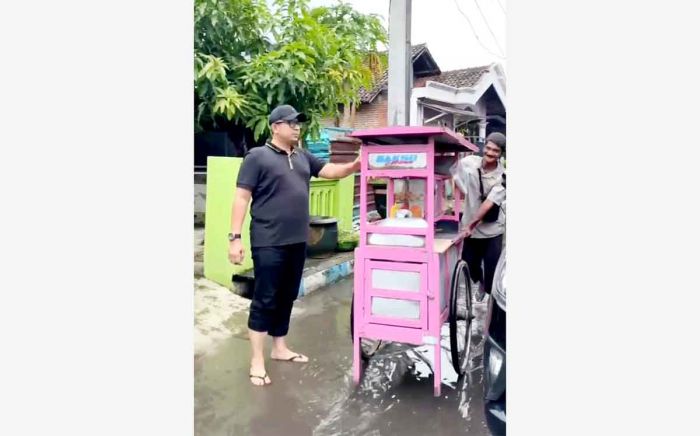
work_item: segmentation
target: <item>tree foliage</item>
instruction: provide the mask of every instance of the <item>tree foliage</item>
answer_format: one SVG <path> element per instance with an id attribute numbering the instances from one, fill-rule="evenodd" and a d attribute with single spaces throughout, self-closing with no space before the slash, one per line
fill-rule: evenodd
<path id="1" fill-rule="evenodd" d="M 358 92 L 361 87 L 370 88 L 383 72 L 385 64 L 378 54 L 378 45 L 387 43 L 387 34 L 377 16 L 361 14 L 342 2 L 330 7 L 309 8 L 307 0 L 274 0 L 270 8 L 264 0 L 195 0 L 195 125 L 197 130 L 216 128 L 227 122 L 252 129 L 256 139 L 268 134 L 267 116 L 272 108 L 279 104 L 290 104 L 311 117 L 307 128 L 315 137 L 319 132 L 321 118 L 338 115 L 338 104 L 358 103 Z"/>

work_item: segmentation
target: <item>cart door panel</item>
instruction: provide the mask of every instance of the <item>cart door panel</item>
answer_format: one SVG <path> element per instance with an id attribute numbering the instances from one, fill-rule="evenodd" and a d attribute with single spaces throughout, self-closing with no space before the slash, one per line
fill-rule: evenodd
<path id="1" fill-rule="evenodd" d="M 427 268 L 426 264 L 399 262 L 386 262 L 366 260 L 364 273 L 365 281 L 364 315 L 366 322 L 395 326 L 415 328 L 427 328 L 427 293 L 428 287 Z"/>
<path id="2" fill-rule="evenodd" d="M 414 320 L 420 320 L 420 302 L 415 300 L 409 300 L 405 299 L 380 297 L 376 295 L 372 297 L 370 312 L 374 317 L 392 318 Z"/>
<path id="3" fill-rule="evenodd" d="M 371 288 L 399 291 L 418 293 L 422 287 L 421 279 L 422 275 L 420 271 L 399 271 L 384 269 L 375 263 L 374 267 L 370 268 L 371 276 Z"/>

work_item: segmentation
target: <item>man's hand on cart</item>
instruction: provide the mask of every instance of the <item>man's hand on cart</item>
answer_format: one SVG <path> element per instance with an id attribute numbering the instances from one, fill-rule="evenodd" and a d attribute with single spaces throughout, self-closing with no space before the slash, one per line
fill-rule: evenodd
<path id="1" fill-rule="evenodd" d="M 231 263 L 238 265 L 242 263 L 244 259 L 245 251 L 243 247 L 242 243 L 240 239 L 235 239 L 229 243 L 229 259 Z"/>
<path id="2" fill-rule="evenodd" d="M 361 155 L 359 152 L 357 157 L 353 163 L 353 172 L 359 172 L 361 168 Z"/>
<path id="3" fill-rule="evenodd" d="M 477 226 L 479 225 L 481 221 L 479 220 L 474 220 L 466 226 L 466 227 L 462 232 L 463 237 L 465 238 L 469 238 L 472 234 Z"/>
<path id="4" fill-rule="evenodd" d="M 359 171 L 361 167 L 360 162 L 360 155 L 353 162 L 345 163 L 325 163 L 319 173 L 319 177 L 326 179 L 333 180 L 341 179 Z"/>

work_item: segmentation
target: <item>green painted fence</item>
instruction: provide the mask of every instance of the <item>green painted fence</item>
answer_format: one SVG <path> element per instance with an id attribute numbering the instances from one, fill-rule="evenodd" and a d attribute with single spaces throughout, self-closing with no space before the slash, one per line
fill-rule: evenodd
<path id="1" fill-rule="evenodd" d="M 310 215 L 331 216 L 338 219 L 338 226 L 339 230 L 352 230 L 352 224 L 353 203 L 354 195 L 354 180 L 353 175 L 340 180 L 329 180 L 313 178 L 311 181 L 310 194 Z"/>
<path id="2" fill-rule="evenodd" d="M 245 252 L 245 258 L 242 265 L 232 265 L 228 259 L 228 248 L 229 244 L 227 236 L 230 231 L 231 210 L 235 192 L 238 174 L 243 158 L 217 157 L 209 157 L 207 163 L 207 187 L 205 221 L 204 272 L 205 277 L 224 286 L 232 288 L 232 276 L 243 272 L 252 268 L 252 259 L 250 253 L 250 240 L 248 230 L 251 216 L 247 213 L 243 225 L 242 240 Z"/>

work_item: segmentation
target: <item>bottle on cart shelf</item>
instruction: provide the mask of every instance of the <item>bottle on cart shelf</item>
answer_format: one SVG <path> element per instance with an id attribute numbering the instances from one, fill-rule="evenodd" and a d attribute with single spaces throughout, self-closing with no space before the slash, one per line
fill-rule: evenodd
<path id="1" fill-rule="evenodd" d="M 410 209 L 413 217 L 416 218 L 421 218 L 423 217 L 422 210 L 420 206 L 414 204 Z"/>
<path id="2" fill-rule="evenodd" d="M 397 213 L 402 207 L 402 205 L 397 203 L 396 203 L 391 207 L 389 215 L 390 218 L 396 218 L 397 214 Z"/>

